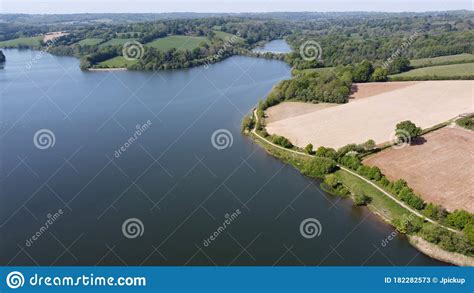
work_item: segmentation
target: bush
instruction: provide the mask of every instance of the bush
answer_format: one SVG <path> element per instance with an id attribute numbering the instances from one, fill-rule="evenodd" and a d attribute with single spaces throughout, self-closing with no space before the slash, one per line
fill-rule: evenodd
<path id="1" fill-rule="evenodd" d="M 374 149 L 376 145 L 375 141 L 371 139 L 368 140 L 360 146 L 366 151 L 370 151 Z"/>
<path id="2" fill-rule="evenodd" d="M 332 172 L 336 171 L 337 167 L 336 163 L 332 160 L 327 158 L 318 157 L 314 157 L 306 163 L 305 164 L 301 172 L 305 175 L 313 177 L 318 177 L 320 178 L 327 174 L 334 173 Z"/>
<path id="3" fill-rule="evenodd" d="M 389 186 L 393 192 L 397 194 L 398 195 L 402 189 L 402 188 L 407 187 L 407 185 L 406 181 L 402 179 L 398 179 L 398 180 L 393 183 L 394 184 L 389 184 Z"/>
<path id="4" fill-rule="evenodd" d="M 371 169 L 371 167 L 363 165 L 361 165 L 357 170 L 357 172 L 363 176 L 368 177 L 368 175 Z"/>
<path id="5" fill-rule="evenodd" d="M 272 142 L 285 148 L 292 148 L 293 146 L 293 144 L 286 138 L 282 136 L 273 136 L 272 141 Z"/>
<path id="6" fill-rule="evenodd" d="M 420 197 L 413 193 L 413 190 L 407 186 L 405 186 L 400 190 L 399 195 L 400 199 L 405 202 L 412 207 L 416 209 L 421 210 L 425 207 L 425 203 L 424 202 Z"/>
<path id="7" fill-rule="evenodd" d="M 322 146 L 318 148 L 315 154 L 315 155 L 319 157 L 323 157 L 331 159 L 336 159 L 337 154 L 335 150 L 331 148 L 326 148 Z"/>
<path id="8" fill-rule="evenodd" d="M 473 247 L 474 245 L 474 222 L 471 222 L 466 225 L 463 231 L 467 238 L 469 242 Z"/>
<path id="9" fill-rule="evenodd" d="M 440 206 L 430 203 L 426 205 L 423 211 L 423 213 L 426 217 L 443 222 L 448 214 L 446 210 Z"/>
<path id="10" fill-rule="evenodd" d="M 432 243 L 436 244 L 440 241 L 440 237 L 439 237 L 443 231 L 443 229 L 439 227 L 432 225 L 430 225 L 423 228 L 421 234 L 422 238 Z"/>
<path id="11" fill-rule="evenodd" d="M 255 125 L 255 121 L 254 120 L 253 115 L 249 115 L 244 118 L 242 123 L 241 130 L 242 132 L 246 131 L 250 131 Z"/>
<path id="12" fill-rule="evenodd" d="M 368 173 L 368 177 L 372 180 L 378 181 L 382 178 L 382 174 L 379 168 L 375 166 L 371 167 Z"/>
<path id="13" fill-rule="evenodd" d="M 339 159 L 339 163 L 353 170 L 357 170 L 362 164 L 359 158 L 355 156 L 353 156 L 345 155 Z"/>
<path id="14" fill-rule="evenodd" d="M 312 154 L 314 153 L 313 149 L 313 145 L 311 143 L 307 145 L 304 150 L 307 154 Z"/>
<path id="15" fill-rule="evenodd" d="M 361 148 L 361 147 L 355 144 L 348 144 L 338 149 L 337 153 L 337 157 L 340 158 L 346 155 L 347 153 L 352 152 L 360 152 L 364 150 L 362 149 Z"/>
<path id="16" fill-rule="evenodd" d="M 392 222 L 398 231 L 405 234 L 410 234 L 415 233 L 421 230 L 423 226 L 423 220 L 419 218 L 415 217 L 409 216 L 404 215 L 402 219 L 394 219 Z"/>
<path id="17" fill-rule="evenodd" d="M 466 211 L 462 210 L 455 210 L 455 211 L 448 215 L 447 216 L 446 223 L 451 226 L 455 227 L 460 230 L 464 229 L 467 225 L 474 222 L 474 216 Z"/>
<path id="18" fill-rule="evenodd" d="M 363 193 L 358 193 L 354 195 L 354 204 L 358 206 L 362 206 L 368 204 L 371 200 L 371 198 Z"/>
<path id="19" fill-rule="evenodd" d="M 390 182 L 383 174 L 379 181 L 379 183 L 383 186 L 387 186 L 391 183 Z"/>
<path id="20" fill-rule="evenodd" d="M 337 177 L 333 174 L 328 174 L 330 175 L 325 176 L 324 181 L 324 183 L 328 185 L 329 187 L 333 188 L 337 187 L 340 183 Z"/>

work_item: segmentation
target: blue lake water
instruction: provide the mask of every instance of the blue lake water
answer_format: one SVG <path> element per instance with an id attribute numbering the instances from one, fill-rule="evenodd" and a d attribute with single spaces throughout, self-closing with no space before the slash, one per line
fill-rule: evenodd
<path id="1" fill-rule="evenodd" d="M 258 47 L 253 50 L 256 52 L 262 52 L 281 53 L 290 53 L 292 50 L 285 40 L 274 40 L 264 44 L 263 47 Z"/>
<path id="2" fill-rule="evenodd" d="M 0 71 L 0 164 L 0 264 L 6 265 L 292 265 L 442 265 L 412 248 L 404 237 L 398 235 L 385 246 L 380 243 L 395 231 L 363 207 L 353 207 L 351 201 L 329 195 L 320 190 L 318 181 L 310 180 L 291 167 L 272 157 L 240 132 L 241 120 L 270 90 L 277 82 L 290 77 L 290 67 L 283 62 L 235 56 L 206 68 L 201 67 L 184 70 L 152 72 L 117 71 L 101 72 L 81 72 L 77 58 L 59 57 L 28 50 L 5 50 L 7 61 Z M 321 222 L 321 235 L 307 240 L 300 232 L 300 223 L 309 217 Z M 138 231 L 122 231 L 122 225 L 129 219 L 138 219 Z M 212 142 L 213 135 L 225 139 Z M 223 227 L 225 220 L 233 219 Z M 240 214 L 232 216 L 239 208 Z"/>

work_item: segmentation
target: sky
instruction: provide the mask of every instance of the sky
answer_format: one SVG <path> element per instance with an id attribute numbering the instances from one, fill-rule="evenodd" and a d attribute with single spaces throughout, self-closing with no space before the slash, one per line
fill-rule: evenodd
<path id="1" fill-rule="evenodd" d="M 409 11 L 413 12 L 434 11 L 466 9 L 473 10 L 473 1 L 469 0 L 392 0 L 308 0 L 134 0 L 27 0 L 0 0 L 0 13 L 22 13 L 35 14 L 68 13 L 92 13 L 107 12 L 111 13 L 172 12 L 261 12 L 284 11 L 316 11 L 320 12 L 333 11 L 369 11 L 400 12 Z"/>

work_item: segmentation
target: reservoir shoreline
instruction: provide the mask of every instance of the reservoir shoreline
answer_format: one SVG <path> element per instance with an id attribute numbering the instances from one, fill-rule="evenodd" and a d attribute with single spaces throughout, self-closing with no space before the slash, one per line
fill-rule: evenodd
<path id="1" fill-rule="evenodd" d="M 416 235 L 407 235 L 408 241 L 411 245 L 426 255 L 435 259 L 459 266 L 474 266 L 474 258 L 454 252 L 447 251 L 436 245 L 427 241 Z M 251 131 L 246 133 L 248 135 L 254 139 L 252 140 L 264 148 L 266 152 L 273 156 L 283 160 L 285 163 L 289 163 L 297 169 L 300 169 L 298 165 L 291 162 L 281 156 L 279 151 L 278 153 L 271 150 L 276 148 L 284 152 L 307 158 L 310 158 L 314 156 L 302 152 L 288 149 L 274 144 L 257 133 L 255 127 Z M 367 207 L 371 212 L 379 217 L 384 222 L 395 228 L 390 218 L 382 212 L 380 207 L 377 207 L 369 203 Z M 387 196 L 392 200 L 396 202 L 404 208 L 427 221 L 431 222 L 455 233 L 460 233 L 460 232 L 449 227 L 446 227 L 427 218 L 403 204 L 391 196 Z M 338 166 L 342 171 L 350 173 L 355 177 L 360 177 L 361 176 L 339 165 Z M 256 124 L 258 124 L 258 115 L 256 115 L 256 107 L 252 112 Z M 384 193 L 384 197 L 388 194 L 371 182 L 367 182 L 373 185 Z M 327 189 L 323 189 L 327 192 L 337 196 L 338 194 Z M 363 179 L 358 178 L 359 181 Z M 386 210 L 383 207 L 382 210 Z"/>

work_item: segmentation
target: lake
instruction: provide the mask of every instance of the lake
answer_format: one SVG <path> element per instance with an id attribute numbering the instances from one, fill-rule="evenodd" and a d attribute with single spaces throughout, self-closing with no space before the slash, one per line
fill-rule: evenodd
<path id="1" fill-rule="evenodd" d="M 253 51 L 257 52 L 266 53 L 264 52 L 279 53 L 289 53 L 292 51 L 290 47 L 286 41 L 284 40 L 273 40 L 267 43 L 266 43 L 261 47 L 254 48 Z"/>
<path id="2" fill-rule="evenodd" d="M 351 201 L 326 194 L 319 187 L 319 182 L 305 177 L 292 167 L 271 156 L 240 132 L 241 121 L 279 80 L 290 78 L 290 66 L 279 61 L 236 56 L 210 66 L 174 71 L 144 72 L 125 71 L 83 72 L 79 70 L 79 60 L 71 57 L 59 57 L 33 51 L 5 50 L 7 61 L 0 71 L 1 108 L 0 131 L 1 163 L 0 186 L 0 261 L 2 265 L 324 265 L 440 265 L 444 264 L 419 253 L 403 236 L 397 235 L 385 245 L 380 244 L 395 231 L 363 207 L 353 207 Z M 305 238 L 300 232 L 300 223 L 309 218 L 317 219 L 321 224 L 319 237 Z"/>

